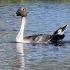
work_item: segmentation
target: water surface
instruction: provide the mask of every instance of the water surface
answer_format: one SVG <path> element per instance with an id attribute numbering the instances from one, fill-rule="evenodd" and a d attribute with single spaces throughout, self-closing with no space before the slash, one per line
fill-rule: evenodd
<path id="1" fill-rule="evenodd" d="M 13 41 L 15 41 L 16 36 L 20 28 L 21 23 L 20 19 L 21 21 L 20 17 L 17 17 L 15 13 L 18 8 L 21 7 L 26 7 L 28 10 L 27 23 L 25 29 L 25 35 L 29 35 L 41 33 L 49 34 L 53 33 L 56 29 L 63 25 L 67 24 L 69 25 L 65 32 L 66 36 L 64 39 L 65 43 L 61 46 L 56 46 L 51 44 L 49 45 L 42 44 L 38 44 L 35 46 L 30 45 L 32 44 L 27 44 L 21 45 L 19 46 L 23 47 L 24 51 L 24 54 L 25 70 L 70 70 L 70 37 L 69 39 L 70 33 L 70 4 L 65 3 L 67 4 L 60 3 L 62 4 L 54 3 L 26 3 L 28 4 L 24 4 L 20 5 L 19 4 L 7 5 L 1 5 L 0 8 L 0 57 L 1 55 L 0 60 L 0 69 L 3 70 L 20 70 L 21 68 L 20 69 L 20 64 L 17 59 L 18 58 L 17 55 L 17 46 L 16 44 L 18 43 L 13 43 Z"/>

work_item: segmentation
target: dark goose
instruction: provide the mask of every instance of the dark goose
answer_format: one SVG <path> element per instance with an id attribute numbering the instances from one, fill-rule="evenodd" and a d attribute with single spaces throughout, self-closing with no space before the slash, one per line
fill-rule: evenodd
<path id="1" fill-rule="evenodd" d="M 55 31 L 52 35 L 44 34 L 38 34 L 34 35 L 36 34 L 33 35 L 24 37 L 23 34 L 24 36 L 24 27 L 26 23 L 26 21 L 27 13 L 26 8 L 19 8 L 16 13 L 17 16 L 21 16 L 21 19 L 22 21 L 20 30 L 16 38 L 17 43 L 18 42 L 29 43 L 56 43 L 61 40 L 65 37 L 64 31 L 68 25 L 66 25 L 62 27 L 61 27 Z"/>

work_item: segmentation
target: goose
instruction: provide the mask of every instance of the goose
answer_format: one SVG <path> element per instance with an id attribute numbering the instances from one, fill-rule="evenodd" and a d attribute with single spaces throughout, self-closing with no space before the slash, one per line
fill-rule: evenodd
<path id="1" fill-rule="evenodd" d="M 24 38 L 24 30 L 26 23 L 27 16 L 27 12 L 26 8 L 19 8 L 16 13 L 17 16 L 21 16 L 21 25 L 20 30 L 16 38 L 17 43 L 18 42 L 27 43 L 54 43 L 64 39 L 65 35 L 64 32 L 66 28 L 68 25 L 63 25 L 65 26 L 58 28 L 56 31 L 52 32 L 54 33 L 50 35 L 46 34 L 34 34 L 30 36 L 25 36 Z"/>

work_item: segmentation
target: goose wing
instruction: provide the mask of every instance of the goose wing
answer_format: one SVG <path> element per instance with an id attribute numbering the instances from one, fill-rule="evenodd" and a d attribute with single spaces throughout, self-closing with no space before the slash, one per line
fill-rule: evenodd
<path id="1" fill-rule="evenodd" d="M 47 42 L 51 40 L 52 36 L 53 35 L 43 34 L 35 34 L 37 35 L 33 35 L 24 37 L 24 39 L 27 39 L 31 41 L 32 42 Z"/>

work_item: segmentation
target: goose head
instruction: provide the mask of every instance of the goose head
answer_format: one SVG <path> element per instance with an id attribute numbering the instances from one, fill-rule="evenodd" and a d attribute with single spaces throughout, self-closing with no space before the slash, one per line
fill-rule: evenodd
<path id="1" fill-rule="evenodd" d="M 16 13 L 17 16 L 26 17 L 27 16 L 27 12 L 26 8 L 22 8 L 22 7 L 18 9 Z"/>

